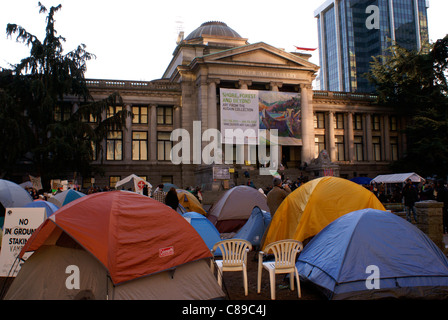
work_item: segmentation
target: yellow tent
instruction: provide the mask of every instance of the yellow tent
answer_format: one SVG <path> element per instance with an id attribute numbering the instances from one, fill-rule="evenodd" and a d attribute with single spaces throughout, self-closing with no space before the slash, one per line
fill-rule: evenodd
<path id="1" fill-rule="evenodd" d="M 302 241 L 314 236 L 333 221 L 345 214 L 362 209 L 371 208 L 385 211 L 384 207 L 374 194 L 365 188 L 355 183 L 345 179 L 334 177 L 325 177 L 315 179 L 303 185 L 287 196 L 277 210 L 265 235 L 265 239 L 263 243 L 263 249 L 267 244 L 284 239 L 294 239 Z"/>
<path id="2" fill-rule="evenodd" d="M 200 202 L 199 201 L 192 193 L 182 189 L 176 189 L 179 202 L 188 212 L 196 212 L 201 214 L 205 216 L 207 213 L 203 208 Z"/>

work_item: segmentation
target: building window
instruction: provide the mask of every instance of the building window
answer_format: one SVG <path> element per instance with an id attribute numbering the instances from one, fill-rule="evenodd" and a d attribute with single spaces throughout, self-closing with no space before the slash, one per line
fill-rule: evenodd
<path id="1" fill-rule="evenodd" d="M 342 136 L 335 136 L 335 141 L 336 155 L 336 159 L 339 161 L 344 161 L 345 159 L 345 150 L 344 137 Z"/>
<path id="2" fill-rule="evenodd" d="M 122 111 L 123 110 L 122 106 L 109 106 L 107 110 L 107 118 L 109 118 L 116 115 L 117 113 Z"/>
<path id="3" fill-rule="evenodd" d="M 373 149 L 373 157 L 375 161 L 381 161 L 381 138 L 379 137 L 372 137 Z"/>
<path id="4" fill-rule="evenodd" d="M 334 117 L 334 128 L 337 129 L 344 129 L 344 115 L 340 113 L 336 113 Z"/>
<path id="5" fill-rule="evenodd" d="M 113 160 L 118 161 L 123 159 L 123 136 L 122 131 L 109 131 L 107 134 L 106 145 L 107 151 L 106 160 Z"/>
<path id="6" fill-rule="evenodd" d="M 170 183 L 168 184 L 173 184 L 173 176 L 165 176 L 167 175 L 161 177 L 162 184 L 163 182 L 163 184 Z"/>
<path id="7" fill-rule="evenodd" d="M 120 181 L 121 180 L 121 176 L 110 176 L 109 179 L 109 187 L 111 188 L 115 188 L 116 183 Z"/>
<path id="8" fill-rule="evenodd" d="M 354 130 L 362 130 L 362 115 L 358 114 L 355 114 L 353 117 L 353 124 Z"/>
<path id="9" fill-rule="evenodd" d="M 148 107 L 146 106 L 133 106 L 132 108 L 133 118 L 132 120 L 133 124 L 147 124 L 148 122 Z"/>
<path id="10" fill-rule="evenodd" d="M 173 107 L 171 106 L 158 106 L 157 109 L 157 124 L 162 125 L 172 125 L 173 123 Z"/>
<path id="11" fill-rule="evenodd" d="M 354 139 L 354 146 L 355 160 L 358 161 L 362 161 L 364 160 L 363 153 L 363 138 L 360 136 L 355 136 Z"/>
<path id="12" fill-rule="evenodd" d="M 393 131 L 397 131 L 398 129 L 398 121 L 396 116 L 391 116 L 390 119 L 390 130 Z"/>
<path id="13" fill-rule="evenodd" d="M 320 152 L 325 149 L 325 136 L 323 135 L 316 135 L 315 138 L 315 158 L 317 158 L 318 157 Z"/>
<path id="14" fill-rule="evenodd" d="M 97 144 L 95 142 L 91 141 L 92 153 L 91 161 L 92 159 L 92 161 L 96 161 L 97 159 L 97 149 L 98 151 Z"/>
<path id="15" fill-rule="evenodd" d="M 146 132 L 133 131 L 132 134 L 132 160 L 148 160 L 148 133 Z"/>
<path id="16" fill-rule="evenodd" d="M 380 116 L 376 115 L 373 115 L 372 118 L 372 130 L 379 131 L 380 129 Z"/>
<path id="17" fill-rule="evenodd" d="M 158 132 L 157 135 L 157 142 L 158 146 L 157 153 L 157 157 L 159 161 L 167 161 L 171 160 L 171 155 L 170 155 L 172 147 L 172 142 L 170 139 L 171 133 L 169 132 Z"/>
<path id="18" fill-rule="evenodd" d="M 59 105 L 54 107 L 54 120 L 58 122 L 63 121 L 69 120 L 71 115 L 72 110 L 72 106 L 70 105 Z"/>
<path id="19" fill-rule="evenodd" d="M 316 112 L 314 115 L 314 128 L 317 129 L 324 129 L 325 127 L 325 114 L 321 112 Z"/>
<path id="20" fill-rule="evenodd" d="M 398 138 L 396 137 L 391 137 L 390 140 L 391 149 L 391 153 L 392 161 L 397 161 L 398 159 Z"/>

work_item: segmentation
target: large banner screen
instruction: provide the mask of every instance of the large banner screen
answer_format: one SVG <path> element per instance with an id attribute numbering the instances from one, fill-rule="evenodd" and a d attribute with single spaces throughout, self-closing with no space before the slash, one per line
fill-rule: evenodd
<path id="1" fill-rule="evenodd" d="M 280 145 L 302 145 L 301 120 L 301 110 L 300 97 L 298 93 L 251 90 L 220 89 L 221 116 L 221 132 L 224 143 L 236 143 L 231 135 L 238 129 L 246 133 L 246 139 L 243 144 L 259 144 L 259 129 L 270 130 L 274 129 L 278 130 L 278 141 Z M 255 133 L 255 138 L 251 133 Z"/>

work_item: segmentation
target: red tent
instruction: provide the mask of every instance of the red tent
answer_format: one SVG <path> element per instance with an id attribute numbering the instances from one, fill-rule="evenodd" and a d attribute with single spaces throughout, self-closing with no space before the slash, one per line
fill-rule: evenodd
<path id="1" fill-rule="evenodd" d="M 33 234 L 20 253 L 20 258 L 27 252 L 34 251 L 43 245 L 52 243 L 58 233 L 64 232 L 95 257 L 107 269 L 114 284 L 120 283 L 163 271 L 190 262 L 205 258 L 210 258 L 211 254 L 205 243 L 197 232 L 183 217 L 166 205 L 145 196 L 125 191 L 113 191 L 93 194 L 77 199 L 62 208 L 44 222 Z"/>

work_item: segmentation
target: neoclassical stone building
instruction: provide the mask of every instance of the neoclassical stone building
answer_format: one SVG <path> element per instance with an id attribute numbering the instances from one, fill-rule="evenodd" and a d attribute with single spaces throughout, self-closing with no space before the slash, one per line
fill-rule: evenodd
<path id="1" fill-rule="evenodd" d="M 201 133 L 210 128 L 221 129 L 220 89 L 255 90 L 296 93 L 300 100 L 301 116 L 301 140 L 290 143 L 283 141 L 279 147 L 279 156 L 292 178 L 301 173 L 312 177 L 324 174 L 333 174 L 348 178 L 356 176 L 373 176 L 388 172 L 391 162 L 398 159 L 405 149 L 405 141 L 400 130 L 405 125 L 392 110 L 376 105 L 374 96 L 339 92 L 313 91 L 312 84 L 320 67 L 308 61 L 310 54 L 291 53 L 262 42 L 251 44 L 223 22 L 206 22 L 185 37 L 180 33 L 171 61 L 161 79 L 147 82 L 111 80 L 88 80 L 89 87 L 94 98 L 100 99 L 115 91 L 120 93 L 128 110 L 134 113 L 133 119 L 128 119 L 126 129 L 109 134 L 94 162 L 104 168 L 106 175 L 95 177 L 95 184 L 114 186 L 115 182 L 131 174 L 142 176 L 155 185 L 161 182 L 171 182 L 181 187 L 200 184 L 208 189 L 218 177 L 211 174 L 213 165 L 197 164 L 173 164 L 170 159 L 171 148 L 176 142 L 170 140 L 170 134 L 175 129 L 182 128 L 191 133 L 195 131 L 194 124 L 200 124 Z M 235 163 L 219 166 L 229 173 L 230 183 L 241 183 L 244 171 L 252 172 L 252 177 L 264 179 L 256 176 L 258 162 L 246 162 L 242 164 Z M 328 171 L 318 170 L 326 166 L 315 160 L 323 149 L 327 151 L 326 164 L 335 170 Z M 84 177 L 83 183 L 85 187 L 91 182 L 90 177 Z M 267 182 L 273 177 L 264 177 Z"/>

